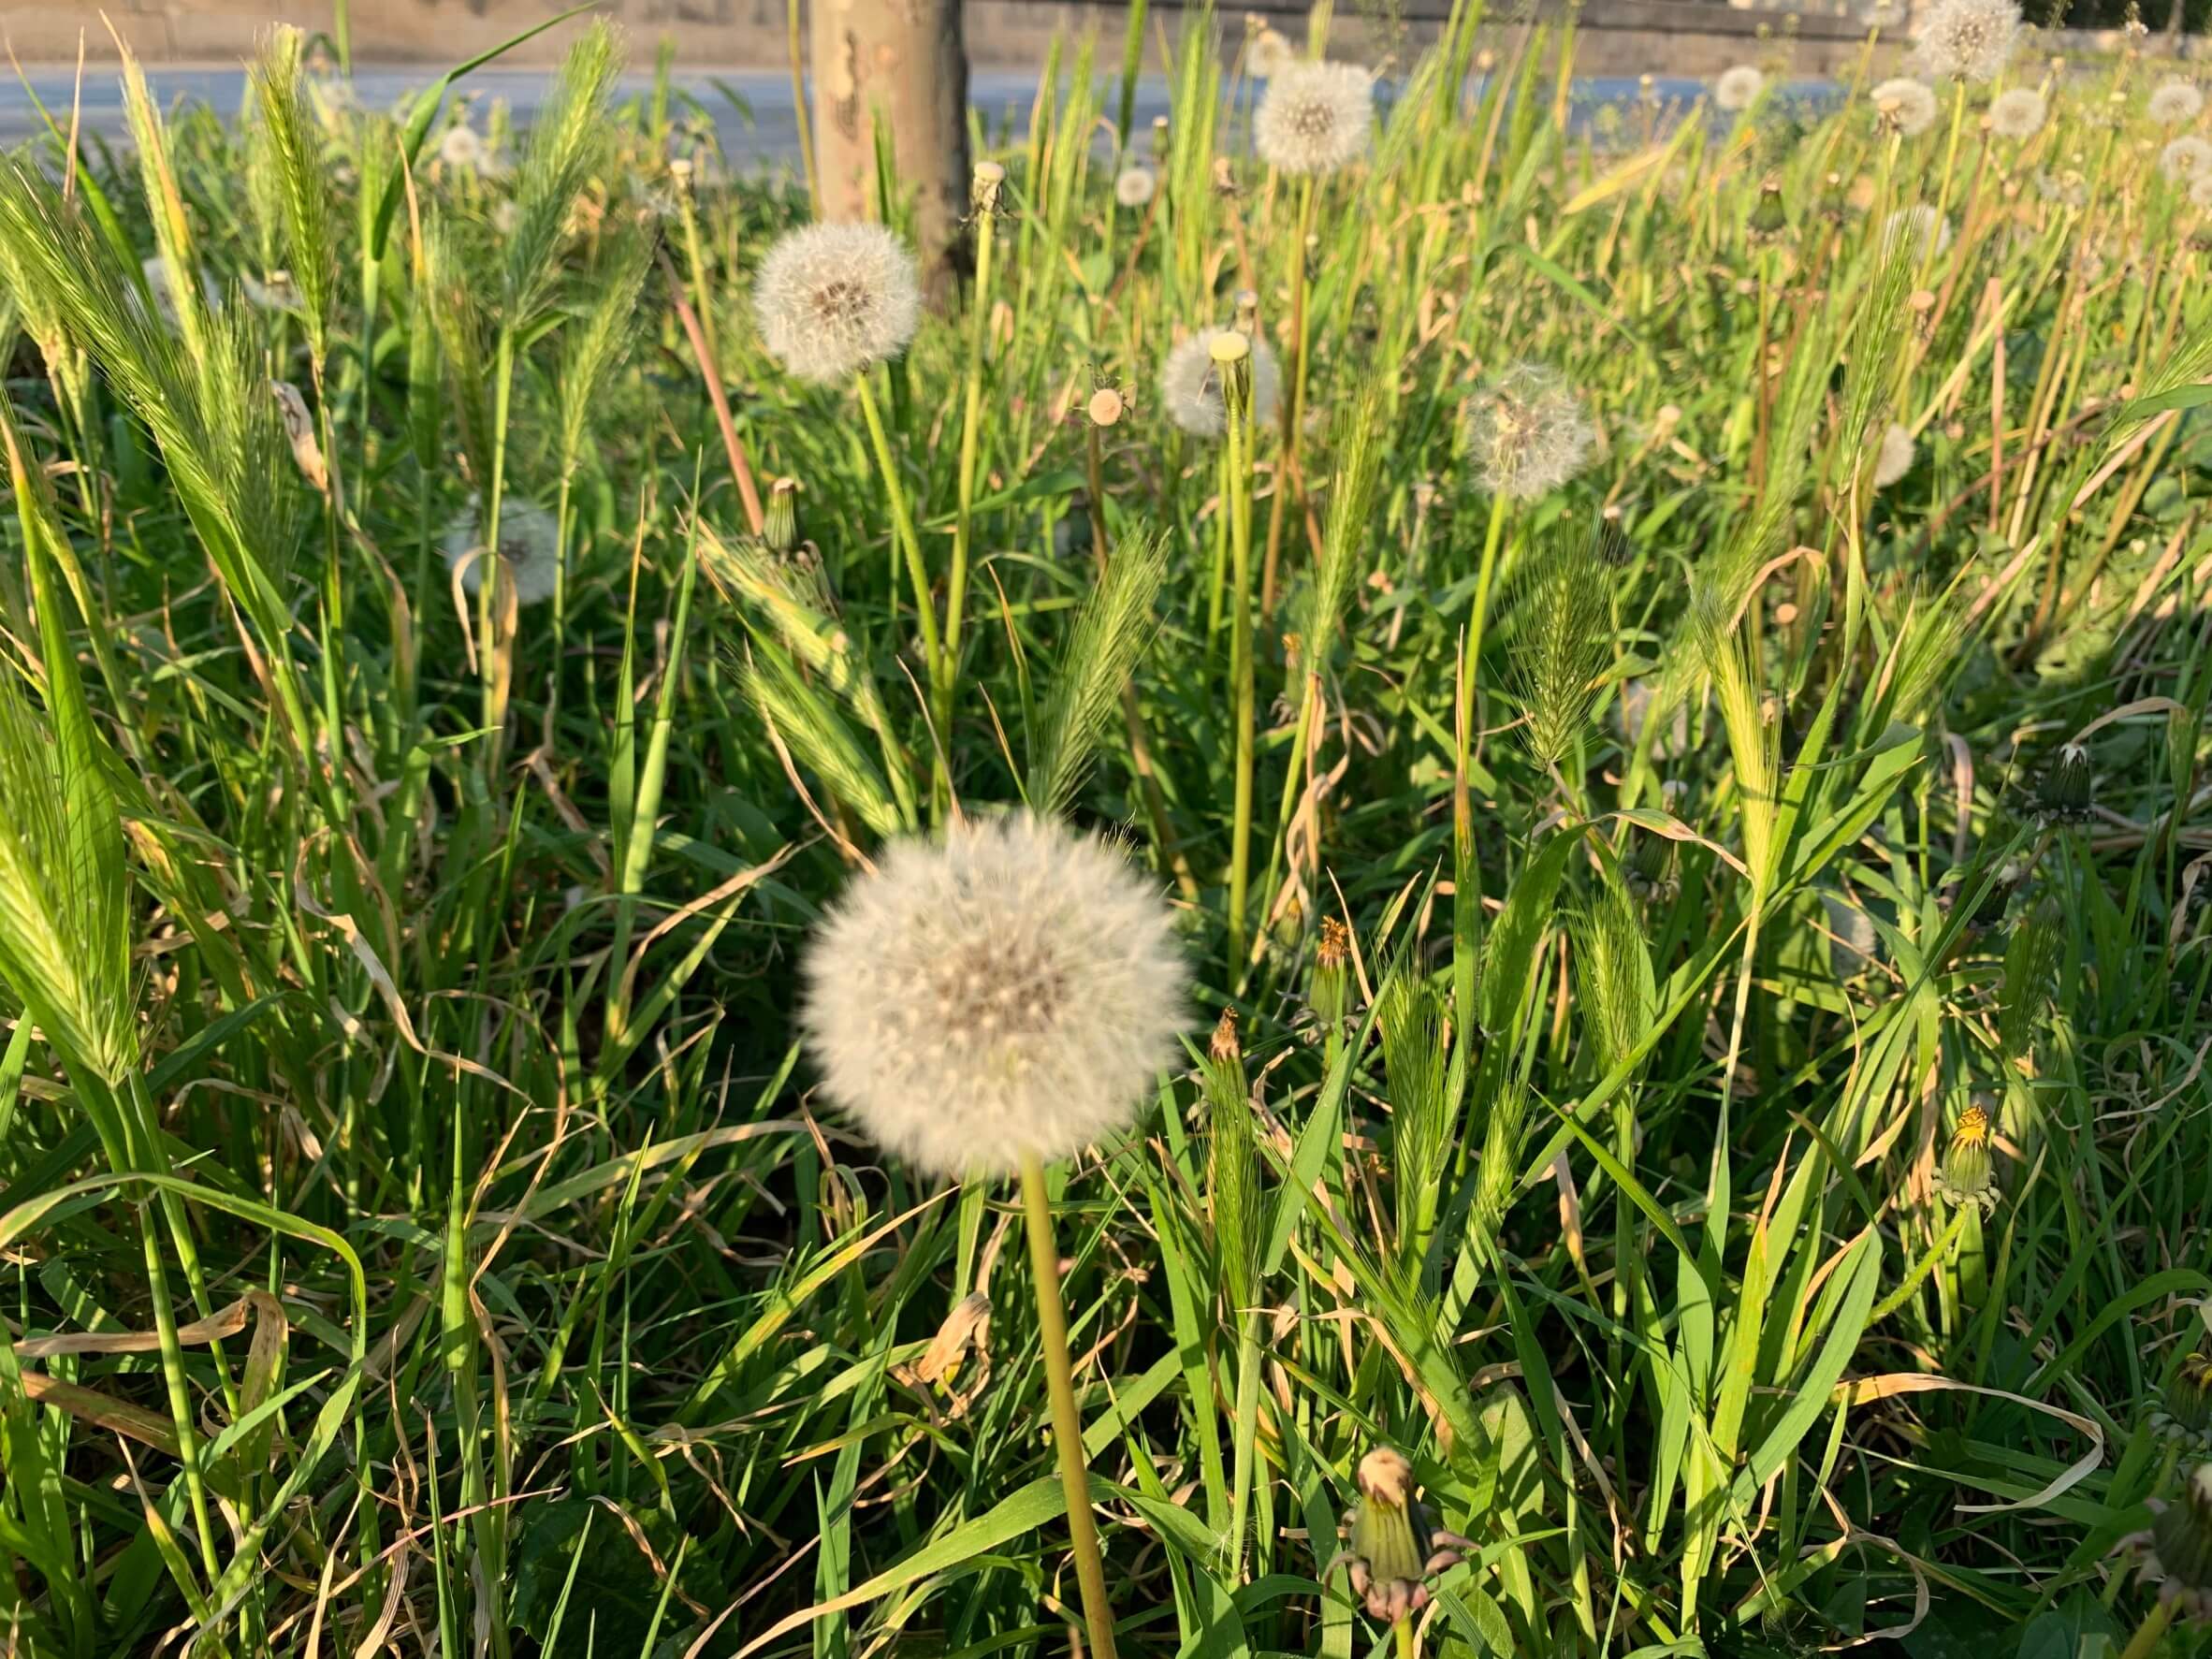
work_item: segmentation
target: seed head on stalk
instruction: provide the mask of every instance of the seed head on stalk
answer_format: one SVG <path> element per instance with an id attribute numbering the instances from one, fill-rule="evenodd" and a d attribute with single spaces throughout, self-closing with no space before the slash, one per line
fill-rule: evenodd
<path id="1" fill-rule="evenodd" d="M 1716 108 L 1727 113 L 1741 113 L 1754 102 L 1765 85 L 1765 76 L 1756 66 L 1740 63 L 1724 71 L 1715 81 L 1713 99 Z"/>
<path id="2" fill-rule="evenodd" d="M 1336 173 L 1359 158 L 1366 150 L 1373 123 L 1373 76 L 1362 66 L 1341 63 L 1294 61 L 1274 73 L 1254 119 L 1254 143 L 1261 158 L 1270 166 L 1293 176 Z"/>
<path id="3" fill-rule="evenodd" d="M 1936 121 L 1941 110 L 1934 92 L 1922 81 L 1909 77 L 1898 77 L 1875 85 L 1870 95 L 1882 122 L 1906 137 L 1915 137 L 1928 130 Z"/>
<path id="4" fill-rule="evenodd" d="M 2194 83 L 2174 77 L 2163 81 L 2150 92 L 2146 101 L 2146 113 L 2154 124 L 2169 127 L 2184 125 L 2195 120 L 2204 109 L 2205 96 Z"/>
<path id="5" fill-rule="evenodd" d="M 2021 11 L 2014 0 L 1936 0 L 1922 19 L 1915 39 L 1917 61 L 1931 77 L 1986 82 L 1995 79 L 2007 63 L 2021 25 Z"/>
<path id="6" fill-rule="evenodd" d="M 1161 370 L 1160 405 L 1176 426 L 1194 436 L 1216 439 L 1224 434 L 1226 418 L 1221 369 L 1211 353 L 1215 340 L 1238 330 L 1210 327 L 1199 328 L 1171 349 Z M 1274 353 L 1262 335 L 1248 336 L 1254 421 L 1263 429 L 1273 419 L 1280 394 L 1280 366 Z"/>
<path id="7" fill-rule="evenodd" d="M 1470 404 L 1466 425 L 1468 449 L 1488 493 L 1517 501 L 1534 500 L 1560 488 L 1581 469 L 1597 434 L 1559 372 L 1532 363 L 1520 363 L 1491 381 Z"/>
<path id="8" fill-rule="evenodd" d="M 831 385 L 903 351 L 919 327 L 922 300 L 918 271 L 911 255 L 893 231 L 874 224 L 819 224 L 787 232 L 766 255 L 755 278 L 753 297 L 756 318 L 766 348 L 794 377 L 817 385 Z"/>
<path id="9" fill-rule="evenodd" d="M 2023 141 L 2039 132 L 2047 119 L 2047 103 L 2043 94 L 2031 88 L 2011 88 L 1998 95 L 1991 102 L 1989 112 L 1990 130 L 1998 136 L 2016 141 Z"/>

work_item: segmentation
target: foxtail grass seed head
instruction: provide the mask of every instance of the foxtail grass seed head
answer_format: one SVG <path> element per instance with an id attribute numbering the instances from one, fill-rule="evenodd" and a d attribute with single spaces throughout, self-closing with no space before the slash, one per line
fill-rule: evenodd
<path id="1" fill-rule="evenodd" d="M 2008 62 L 2021 24 L 2021 8 L 2012 0 L 1937 0 L 1921 18 L 1915 39 L 1917 62 L 1930 77 L 1985 82 L 1994 80 Z"/>
<path id="2" fill-rule="evenodd" d="M 1885 255 L 1903 243 L 1917 259 L 1940 255 L 1948 249 L 1953 239 L 1953 228 L 1948 219 L 1930 205 L 1920 203 L 1895 210 L 1884 222 L 1882 243 Z"/>
<path id="3" fill-rule="evenodd" d="M 2185 135 L 2167 143 L 2161 152 L 2159 164 L 2161 174 L 2172 183 L 2189 186 L 2212 174 L 2212 141 L 2193 135 Z"/>
<path id="4" fill-rule="evenodd" d="M 2148 94 L 2146 104 L 2146 113 L 2155 124 L 2171 127 L 2185 125 L 2196 119 L 2205 107 L 2205 95 L 2193 82 L 2173 77 L 2161 82 Z"/>
<path id="5" fill-rule="evenodd" d="M 1882 123 L 1906 137 L 1915 137 L 1928 130 L 1937 121 L 1941 109 L 1934 92 L 1922 81 L 1909 77 L 1890 79 L 1873 87 L 1870 96 Z"/>
<path id="6" fill-rule="evenodd" d="M 1336 172 L 1361 158 L 1367 149 L 1373 123 L 1373 78 L 1369 70 L 1354 64 L 1300 61 L 1288 65 L 1274 74 L 1254 119 L 1254 143 L 1263 162 L 1291 175 L 1323 175 Z"/>
<path id="7" fill-rule="evenodd" d="M 1054 821 L 1022 812 L 957 822 L 939 838 L 914 837 L 891 842 L 874 870 L 854 880 L 820 923 L 805 960 L 802 1027 L 829 1097 L 880 1144 L 933 1176 L 1011 1172 L 1026 1156 L 1059 1160 L 1128 1128 L 1159 1069 L 1171 1064 L 1185 1019 L 1186 971 L 1167 905 L 1115 848 Z"/>
<path id="8" fill-rule="evenodd" d="M 1875 458 L 1872 476 L 1875 487 L 1885 488 L 1899 482 L 1910 472 L 1915 458 L 1915 444 L 1910 430 L 1899 423 L 1892 422 L 1884 430 Z"/>
<path id="9" fill-rule="evenodd" d="M 2150 1413 L 2151 1427 L 2160 1436 L 2201 1457 L 2212 1449 L 2212 1355 L 2194 1349 L 2184 1357 L 2164 1392 L 2161 1404 Z"/>
<path id="10" fill-rule="evenodd" d="M 763 540 L 770 552 L 787 558 L 800 546 L 801 539 L 797 507 L 798 481 L 790 477 L 779 477 L 772 484 L 764 517 Z"/>
<path id="11" fill-rule="evenodd" d="M 1713 95 L 1715 107 L 1724 112 L 1738 113 L 1749 109 L 1757 98 L 1765 84 L 1765 76 L 1756 66 L 1739 64 L 1725 70 L 1716 80 Z"/>
<path id="12" fill-rule="evenodd" d="M 482 137 L 466 122 L 447 126 L 440 139 L 437 157 L 445 168 L 456 171 L 476 172 L 482 169 L 486 153 Z"/>
<path id="13" fill-rule="evenodd" d="M 554 515 L 530 502 L 510 498 L 502 502 L 499 556 L 502 561 L 502 584 L 510 588 L 518 605 L 529 607 L 552 598 L 558 585 L 560 567 L 559 530 Z M 449 522 L 442 546 L 448 567 L 459 570 L 463 590 L 472 597 L 482 588 L 487 561 L 479 498 L 473 496 L 467 508 Z"/>
<path id="14" fill-rule="evenodd" d="M 2065 744 L 2044 773 L 2037 793 L 2036 806 L 2039 818 L 2046 824 L 2083 824 L 2094 817 L 2094 773 L 2088 750 L 2080 744 Z"/>
<path id="15" fill-rule="evenodd" d="M 1335 916 L 1325 916 L 1321 919 L 1308 998 L 1316 1017 L 1325 1032 L 1340 1028 L 1349 1007 L 1351 941 L 1348 927 Z"/>
<path id="16" fill-rule="evenodd" d="M 1004 167 L 996 162 L 986 160 L 976 163 L 971 175 L 969 206 L 971 212 L 978 215 L 994 214 L 998 211 L 1006 175 Z"/>
<path id="17" fill-rule="evenodd" d="M 1986 1214 L 1994 1209 L 1998 1200 L 1992 1152 L 1992 1127 L 1986 1111 L 1981 1104 L 1971 1104 L 1959 1114 L 1933 1179 L 1937 1194 L 1954 1207 L 1973 1206 Z"/>
<path id="18" fill-rule="evenodd" d="M 2180 1497 L 2173 1502 L 2154 1499 L 2147 1504 L 2153 1516 L 2151 1528 L 2121 1538 L 2115 1548 L 2137 1552 L 2139 1580 L 2155 1587 L 2160 1601 L 2172 1604 L 2177 1616 L 2199 1623 L 2212 1623 L 2212 1463 L 2200 1463 L 2188 1474 Z"/>
<path id="19" fill-rule="evenodd" d="M 1246 335 L 1233 328 L 1201 327 L 1171 349 L 1161 370 L 1160 406 L 1178 428 L 1197 437 L 1221 438 L 1226 429 L 1222 366 L 1214 355 L 1215 344 L 1233 335 L 1248 347 L 1254 419 L 1263 429 L 1274 418 L 1280 393 L 1280 369 L 1273 351 L 1261 335 Z"/>
<path id="20" fill-rule="evenodd" d="M 1272 27 L 1262 27 L 1251 38 L 1246 52 L 1246 70 L 1255 79 L 1271 80 L 1300 59 L 1289 38 Z"/>
<path id="21" fill-rule="evenodd" d="M 1426 1607 L 1432 1596 L 1426 1580 L 1459 1564 L 1475 1547 L 1466 1539 L 1437 1527 L 1433 1510 L 1415 1500 L 1413 1467 L 1401 1452 L 1380 1445 L 1362 1457 L 1356 1473 L 1359 1500 L 1342 1518 L 1348 1543 L 1324 1572 L 1325 1579 L 1339 1563 L 1347 1565 L 1351 1586 L 1372 1619 L 1391 1625 Z"/>
<path id="22" fill-rule="evenodd" d="M 1535 500 L 1558 488 L 1580 471 L 1595 440 L 1595 430 L 1559 372 L 1536 364 L 1521 362 L 1492 380 L 1472 402 L 1467 422 L 1467 445 L 1487 493 L 1516 501 Z"/>
<path id="23" fill-rule="evenodd" d="M 1157 191 L 1157 176 L 1151 168 L 1138 165 L 1132 165 L 1123 168 L 1116 176 L 1113 188 L 1116 201 L 1123 208 L 1132 210 L 1141 209 L 1151 202 Z"/>
<path id="24" fill-rule="evenodd" d="M 2009 88 L 1992 99 L 1989 110 L 1990 130 L 1999 137 L 2015 141 L 2025 141 L 2041 130 L 2047 118 L 2047 103 L 2043 94 L 2031 88 Z"/>
<path id="25" fill-rule="evenodd" d="M 903 351 L 920 325 L 922 299 L 917 267 L 903 242 L 883 226 L 863 223 L 813 224 L 786 233 L 768 252 L 755 278 L 752 303 L 766 349 L 796 378 L 817 385 L 834 384 Z"/>

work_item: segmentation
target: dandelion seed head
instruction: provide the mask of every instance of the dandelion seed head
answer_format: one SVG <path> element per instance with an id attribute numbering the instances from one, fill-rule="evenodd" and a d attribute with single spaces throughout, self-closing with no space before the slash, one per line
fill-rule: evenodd
<path id="1" fill-rule="evenodd" d="M 2000 137 L 2017 141 L 2030 138 L 2040 131 L 2047 117 L 2047 102 L 2042 94 L 2031 88 L 2014 88 L 2001 93 L 1992 100 L 1989 110 L 1990 129 Z"/>
<path id="2" fill-rule="evenodd" d="M 2189 198 L 2196 208 L 2206 212 L 2212 212 L 2212 172 L 2207 172 L 2190 182 Z"/>
<path id="3" fill-rule="evenodd" d="M 2168 142 L 2161 153 L 2159 165 L 2162 175 L 2173 183 L 2190 185 L 2212 173 L 2212 142 L 2193 135 L 2186 135 Z"/>
<path id="4" fill-rule="evenodd" d="M 558 584 L 560 566 L 558 525 L 553 514 L 527 500 L 509 498 L 502 502 L 499 547 L 502 586 L 511 589 L 518 605 L 527 607 L 551 599 Z M 449 521 L 441 546 L 448 567 L 459 571 L 463 590 L 473 597 L 482 587 L 488 555 L 485 550 L 480 497 L 473 494 L 466 508 Z"/>
<path id="5" fill-rule="evenodd" d="M 1026 1153 L 1046 1161 L 1065 1157 L 1128 1127 L 1158 1070 L 1172 1063 L 1186 1018 L 1186 972 L 1163 899 L 1111 846 L 1055 822 L 1019 813 L 956 823 L 941 840 L 914 837 L 889 845 L 875 870 L 855 880 L 820 923 L 807 955 L 801 1025 L 828 1095 L 879 1142 L 927 1173 L 951 1177 L 1014 1170 Z"/>
<path id="6" fill-rule="evenodd" d="M 1724 71 L 1716 80 L 1713 93 L 1715 106 L 1724 112 L 1737 113 L 1748 109 L 1759 95 L 1765 83 L 1764 74 L 1754 65 L 1739 64 Z"/>
<path id="7" fill-rule="evenodd" d="M 1195 436 L 1218 439 L 1226 430 L 1226 414 L 1220 371 L 1211 354 L 1215 337 L 1237 332 L 1229 328 L 1201 327 L 1171 348 L 1162 367 L 1160 380 L 1160 406 L 1176 426 Z M 1275 416 L 1280 390 L 1280 369 L 1274 353 L 1264 338 L 1256 334 L 1249 337 L 1254 421 L 1264 428 Z"/>
<path id="8" fill-rule="evenodd" d="M 1274 73 L 1254 120 L 1254 143 L 1262 159 L 1284 173 L 1311 175 L 1335 172 L 1358 159 L 1366 150 L 1373 121 L 1373 78 L 1367 69 L 1351 64 L 1295 61 Z"/>
<path id="9" fill-rule="evenodd" d="M 2044 199 L 2077 208 L 2087 205 L 2087 179 L 2076 169 L 2067 168 L 2058 173 L 2041 172 L 2037 178 L 2037 191 Z"/>
<path id="10" fill-rule="evenodd" d="M 2008 61 L 2021 24 L 2021 10 L 2014 0 L 1936 0 L 1924 16 L 1915 40 L 1917 62 L 1929 76 L 1984 82 L 1994 80 Z"/>
<path id="11" fill-rule="evenodd" d="M 882 225 L 860 224 L 814 224 L 792 230 L 776 242 L 763 261 L 754 282 L 753 302 L 762 337 L 770 353 L 796 378 L 815 384 L 836 383 L 878 361 L 897 356 L 913 337 L 921 317 L 921 292 L 915 261 L 898 238 Z"/>
<path id="12" fill-rule="evenodd" d="M 1518 501 L 1535 500 L 1561 487 L 1580 470 L 1595 439 L 1595 430 L 1559 372 L 1536 364 L 1521 362 L 1492 380 L 1471 402 L 1466 420 L 1466 444 L 1488 493 Z"/>
<path id="13" fill-rule="evenodd" d="M 438 153 L 439 159 L 447 168 L 463 171 L 476 171 L 482 167 L 486 149 L 481 136 L 466 123 L 458 123 L 446 128 L 440 139 Z"/>
<path id="14" fill-rule="evenodd" d="M 1928 204 L 1914 204 L 1893 211 L 1885 220 L 1882 237 L 1885 254 L 1894 251 L 1900 242 L 1908 244 L 1914 256 L 1924 258 L 1945 252 L 1954 239 L 1950 221 Z"/>
<path id="15" fill-rule="evenodd" d="M 1289 39 L 1273 27 L 1263 27 L 1253 36 L 1246 51 L 1246 70 L 1255 79 L 1271 80 L 1297 61 L 1297 54 Z"/>
<path id="16" fill-rule="evenodd" d="M 1915 458 L 1915 444 L 1911 432 L 1903 425 L 1893 422 L 1887 426 L 1882 436 L 1873 469 L 1873 482 L 1877 488 L 1887 488 L 1899 480 L 1910 471 Z"/>
<path id="17" fill-rule="evenodd" d="M 2164 80 L 2150 92 L 2147 100 L 2147 112 L 2151 122 L 2163 126 L 2179 126 L 2194 121 L 2204 109 L 2205 99 L 2202 91 L 2192 82 L 2176 78 Z"/>
<path id="18" fill-rule="evenodd" d="M 1114 195 L 1118 205 L 1128 209 L 1139 209 L 1151 202 L 1157 191 L 1157 176 L 1149 167 L 1134 165 L 1121 169 L 1114 182 Z"/>
<path id="19" fill-rule="evenodd" d="M 1932 90 L 1924 83 L 1910 77 L 1899 77 L 1882 82 L 1872 89 L 1870 95 L 1881 120 L 1906 137 L 1919 136 L 1934 124 L 1939 113 L 1938 101 Z"/>

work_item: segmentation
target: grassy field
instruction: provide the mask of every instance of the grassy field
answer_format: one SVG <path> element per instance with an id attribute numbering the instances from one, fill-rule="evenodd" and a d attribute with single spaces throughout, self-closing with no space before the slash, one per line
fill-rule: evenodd
<path id="1" fill-rule="evenodd" d="M 680 95 L 612 101 L 617 38 L 586 31 L 527 135 L 444 88 L 378 112 L 277 36 L 240 122 L 135 101 L 127 152 L 52 135 L 0 167 L 9 502 L 0 562 L 0 1225 L 10 1281 L 0 1337 L 0 1648 L 12 1654 L 965 1655 L 1806 1654 L 1867 1644 L 1925 1659 L 2187 1653 L 2212 1602 L 2212 799 L 2204 714 L 2212 693 L 2212 128 L 2192 86 L 2134 58 L 2066 74 L 1991 0 L 1946 0 L 1912 61 L 1882 43 L 1826 115 L 1780 103 L 1783 43 L 1688 112 L 1633 102 L 1569 125 L 1572 35 L 1527 30 L 1477 77 L 1474 6 L 1381 81 L 1302 65 L 1327 48 L 1181 20 L 1170 121 L 1128 133 L 1121 45 L 1069 44 L 1018 142 L 986 134 L 954 291 L 920 307 L 896 178 L 880 182 L 886 230 L 806 235 L 807 184 L 742 182 Z"/>

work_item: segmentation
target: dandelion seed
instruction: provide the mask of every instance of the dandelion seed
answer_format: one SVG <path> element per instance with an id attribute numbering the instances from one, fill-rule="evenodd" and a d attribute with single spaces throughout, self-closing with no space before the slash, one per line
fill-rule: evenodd
<path id="1" fill-rule="evenodd" d="M 502 504 L 500 531 L 501 586 L 512 591 L 518 605 L 531 606 L 551 598 L 557 587 L 560 564 L 558 524 L 552 514 L 526 500 L 507 499 Z M 482 532 L 480 498 L 473 494 L 466 509 L 449 521 L 442 546 L 448 567 L 459 571 L 463 591 L 473 596 L 482 588 L 487 558 Z"/>
<path id="2" fill-rule="evenodd" d="M 2147 99 L 2147 114 L 2153 123 L 2166 126 L 2180 126 L 2194 121 L 2204 109 L 2205 99 L 2202 91 L 2192 82 L 2176 78 L 2167 80 L 2151 91 Z"/>
<path id="3" fill-rule="evenodd" d="M 833 384 L 903 351 L 919 326 L 921 312 L 919 277 L 912 256 L 895 235 L 878 224 L 814 224 L 787 233 L 770 249 L 754 279 L 753 303 L 763 340 L 770 353 L 795 377 L 818 385 Z"/>
<path id="4" fill-rule="evenodd" d="M 2171 1604 L 2183 1618 L 2212 1623 L 2212 1463 L 2203 1463 L 2189 1475 L 2179 1501 L 2148 1500 L 2154 1522 L 2149 1529 L 2127 1535 L 2115 1544 L 2114 1550 L 2138 1552 L 2140 1580 L 2156 1585 L 2159 1601 Z"/>
<path id="5" fill-rule="evenodd" d="M 2040 131 L 2047 117 L 2047 105 L 2043 94 L 2029 88 L 2014 88 L 1999 94 L 1991 102 L 1989 115 L 1990 130 L 2000 137 L 2017 141 L 2025 140 Z"/>
<path id="6" fill-rule="evenodd" d="M 1218 439 L 1226 430 L 1226 411 L 1220 376 L 1210 354 L 1214 338 L 1236 330 L 1202 327 L 1172 348 L 1160 371 L 1160 404 L 1175 426 L 1195 436 Z M 1280 368 L 1274 353 L 1262 335 L 1250 334 L 1254 423 L 1263 428 L 1274 418 L 1280 392 Z"/>
<path id="7" fill-rule="evenodd" d="M 1253 78 L 1271 80 L 1298 61 L 1296 51 L 1287 36 L 1272 27 L 1261 28 L 1252 38 L 1246 51 L 1246 70 Z"/>
<path id="8" fill-rule="evenodd" d="M 1367 69 L 1351 64 L 1300 61 L 1277 70 L 1254 119 L 1254 141 L 1259 155 L 1271 166 L 1292 175 L 1328 174 L 1342 169 L 1365 153 L 1373 122 L 1373 77 Z"/>
<path id="9" fill-rule="evenodd" d="M 2189 184 L 2212 174 L 2212 141 L 2192 135 L 2172 139 L 2160 153 L 2160 169 L 2168 181 L 2182 184 Z"/>
<path id="10" fill-rule="evenodd" d="M 1713 95 L 1715 106 L 1724 112 L 1738 113 L 1751 107 L 1764 87 L 1766 78 L 1759 69 L 1750 65 L 1737 65 L 1724 71 L 1716 80 Z"/>
<path id="11" fill-rule="evenodd" d="M 1907 428 L 1893 421 L 1884 431 L 1873 468 L 1873 482 L 1877 488 L 1885 488 L 1900 480 L 1911 469 L 1915 457 L 1915 442 Z"/>
<path id="12" fill-rule="evenodd" d="M 1933 125 L 1940 112 L 1938 101 L 1932 90 L 1923 82 L 1908 77 L 1899 77 L 1883 82 L 1872 89 L 1871 97 L 1882 120 L 1905 137 L 1917 137 Z"/>
<path id="13" fill-rule="evenodd" d="M 1490 494 L 1514 500 L 1533 500 L 1561 487 L 1581 469 L 1597 434 L 1558 371 L 1535 364 L 1517 364 L 1491 382 L 1472 402 L 1467 422 L 1467 445 Z"/>
<path id="14" fill-rule="evenodd" d="M 1884 222 L 1883 246 L 1885 253 L 1894 251 L 1900 242 L 1907 243 L 1917 257 L 1924 258 L 1943 254 L 1951 244 L 1954 233 L 1949 220 L 1928 204 L 1915 204 L 1892 211 Z"/>
<path id="15" fill-rule="evenodd" d="M 2014 0 L 1935 0 L 1922 20 L 1915 42 L 1917 60 L 1924 70 L 1935 79 L 1953 78 L 1976 82 L 1993 80 L 2008 61 L 2021 23 L 2021 11 Z"/>
<path id="16" fill-rule="evenodd" d="M 1114 197 L 1121 207 L 1133 210 L 1142 208 L 1151 202 L 1157 191 L 1157 177 L 1151 169 L 1142 166 L 1130 166 L 1121 170 L 1114 182 Z"/>
<path id="17" fill-rule="evenodd" d="M 481 137 L 465 122 L 448 127 L 439 141 L 438 157 L 444 167 L 455 171 L 480 171 L 484 164 L 485 147 Z"/>
<path id="18" fill-rule="evenodd" d="M 821 923 L 808 955 L 802 1025 L 829 1095 L 881 1144 L 929 1174 L 955 1177 L 1063 1158 L 1126 1128 L 1159 1069 L 1172 1063 L 1185 1017 L 1186 968 L 1172 934 L 1171 914 L 1152 886 L 1106 843 L 1026 812 L 955 823 L 940 842 L 915 837 L 891 844 L 876 870 L 856 880 Z"/>

